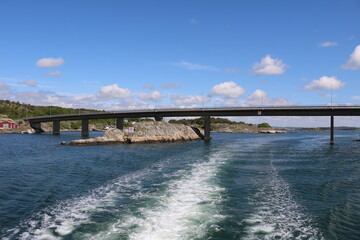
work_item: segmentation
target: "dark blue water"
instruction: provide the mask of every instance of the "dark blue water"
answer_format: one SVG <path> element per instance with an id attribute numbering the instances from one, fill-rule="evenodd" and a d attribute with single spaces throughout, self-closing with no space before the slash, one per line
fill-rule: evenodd
<path id="1" fill-rule="evenodd" d="M 79 137 L 79 133 L 65 133 L 60 136 L 44 135 L 0 135 L 0 239 L 7 239 L 293 239 L 360 239 L 360 142 L 351 141 L 359 138 L 359 131 L 336 131 L 335 146 L 329 146 L 329 132 L 273 135 L 261 134 L 236 134 L 214 133 L 212 142 L 195 141 L 183 143 L 122 145 L 79 147 L 58 145 L 62 141 L 69 141 Z"/>

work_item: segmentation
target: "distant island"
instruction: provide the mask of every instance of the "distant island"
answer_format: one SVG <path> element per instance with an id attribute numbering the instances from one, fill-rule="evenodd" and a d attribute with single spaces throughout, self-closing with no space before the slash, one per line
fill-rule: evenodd
<path id="1" fill-rule="evenodd" d="M 210 118 L 211 124 L 211 132 L 238 133 L 284 133 L 285 131 L 276 130 L 271 127 L 268 123 L 254 124 L 242 122 L 238 122 L 232 121 L 228 119 L 222 118 L 215 118 Z M 204 124 L 204 118 L 196 118 L 194 119 L 186 119 L 174 120 L 170 120 L 169 123 L 176 124 L 183 124 L 189 126 L 198 128 L 202 128 Z"/>

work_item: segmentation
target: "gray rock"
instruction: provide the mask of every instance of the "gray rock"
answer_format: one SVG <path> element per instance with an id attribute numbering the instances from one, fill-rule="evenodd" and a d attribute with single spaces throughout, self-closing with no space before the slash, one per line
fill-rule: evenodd
<path id="1" fill-rule="evenodd" d="M 103 145 L 108 144 L 131 143 L 141 143 L 164 142 L 184 141 L 195 140 L 200 139 L 199 135 L 195 133 L 191 127 L 180 124 L 171 124 L 163 122 L 143 122 L 137 123 L 133 125 L 134 129 L 134 133 L 129 133 L 123 130 L 115 129 L 110 129 L 106 131 L 102 137 L 99 137 L 87 139 L 81 139 L 72 141 L 69 145 Z"/>

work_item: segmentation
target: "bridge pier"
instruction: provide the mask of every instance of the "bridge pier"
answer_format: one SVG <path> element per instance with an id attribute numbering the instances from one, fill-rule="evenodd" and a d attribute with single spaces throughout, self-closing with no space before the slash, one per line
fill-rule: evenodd
<path id="1" fill-rule="evenodd" d="M 53 135 L 60 135 L 60 121 L 53 121 Z"/>
<path id="2" fill-rule="evenodd" d="M 155 119 L 155 121 L 162 121 L 163 119 L 163 117 L 158 116 L 154 117 Z"/>
<path id="3" fill-rule="evenodd" d="M 116 121 L 116 128 L 122 130 L 123 130 L 123 125 L 124 119 L 122 118 L 117 118 Z"/>
<path id="4" fill-rule="evenodd" d="M 35 130 L 35 133 L 41 133 L 45 131 L 41 128 L 41 122 L 30 122 L 30 126 Z"/>
<path id="5" fill-rule="evenodd" d="M 334 145 L 334 116 L 330 116 L 330 145 Z"/>
<path id="6" fill-rule="evenodd" d="M 82 129 L 81 134 L 84 138 L 85 137 L 89 136 L 89 119 L 83 119 L 82 122 Z"/>
<path id="7" fill-rule="evenodd" d="M 207 141 L 211 140 L 210 130 L 211 126 L 210 120 L 210 116 L 205 116 L 204 119 L 204 140 Z"/>

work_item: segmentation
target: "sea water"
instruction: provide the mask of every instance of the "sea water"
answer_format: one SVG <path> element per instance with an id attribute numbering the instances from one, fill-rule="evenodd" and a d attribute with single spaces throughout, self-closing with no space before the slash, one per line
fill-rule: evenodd
<path id="1" fill-rule="evenodd" d="M 285 134 L 255 134 L 213 133 L 211 142 L 198 141 L 173 143 L 114 145 L 78 147 L 59 145 L 63 141 L 69 141 L 79 138 L 79 133 L 62 133 L 59 137 L 50 134 L 32 135 L 0 135 L 0 239 L 7 239 L 208 239 L 360 239 L 360 142 L 351 141 L 359 138 L 359 131 L 336 131 L 334 146 L 329 145 L 329 132 L 301 132 Z"/>

